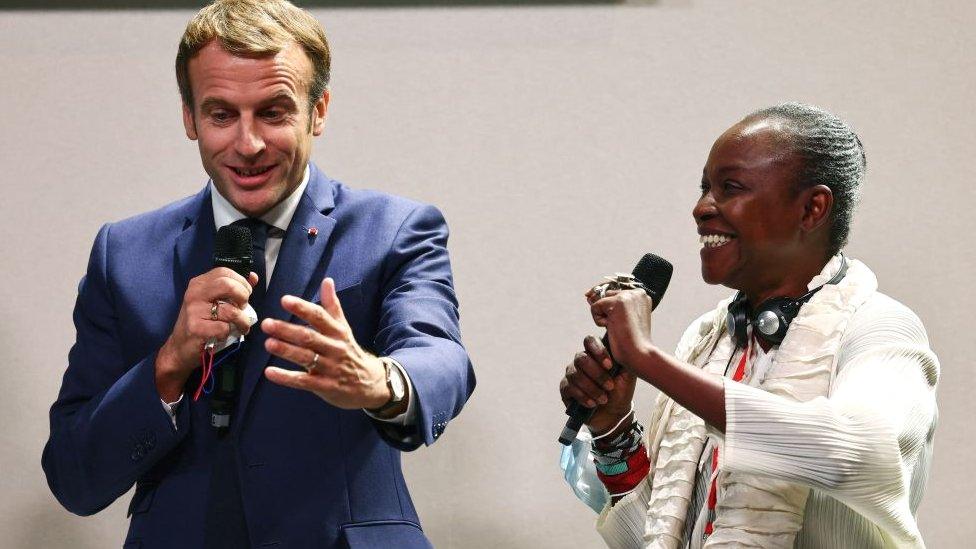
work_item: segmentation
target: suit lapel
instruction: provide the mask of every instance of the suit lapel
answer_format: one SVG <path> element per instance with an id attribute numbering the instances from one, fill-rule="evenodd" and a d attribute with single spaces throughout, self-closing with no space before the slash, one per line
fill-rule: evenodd
<path id="1" fill-rule="evenodd" d="M 175 246 L 174 281 L 175 296 L 181 300 L 191 279 L 211 269 L 213 265 L 213 253 L 215 234 L 213 211 L 210 199 L 210 186 L 208 185 L 193 198 L 187 208 L 183 231 L 177 236 Z M 175 310 L 179 311 L 179 302 Z"/>
<path id="2" fill-rule="evenodd" d="M 334 206 L 334 183 L 310 163 L 310 178 L 309 183 L 285 234 L 263 305 L 265 317 L 294 321 L 293 317 L 282 308 L 280 301 L 284 295 L 294 295 L 309 300 L 323 279 L 327 265 L 324 256 L 336 222 L 326 215 Z M 253 329 L 245 362 L 245 368 L 237 415 L 242 418 L 249 400 L 271 357 L 264 347 L 265 335 L 260 329 Z M 317 234 L 309 234 L 313 227 Z M 238 429 L 242 422 L 237 421 Z M 288 364 L 278 364 L 284 367 Z"/>

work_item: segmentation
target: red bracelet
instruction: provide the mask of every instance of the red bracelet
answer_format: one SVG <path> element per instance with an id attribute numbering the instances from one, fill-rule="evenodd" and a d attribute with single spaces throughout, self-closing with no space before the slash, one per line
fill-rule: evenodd
<path id="1" fill-rule="evenodd" d="M 627 458 L 627 471 L 616 475 L 607 475 L 597 470 L 597 475 L 610 494 L 612 496 L 624 494 L 633 490 L 648 474 L 650 470 L 650 464 L 645 447 L 642 443 L 633 454 Z"/>

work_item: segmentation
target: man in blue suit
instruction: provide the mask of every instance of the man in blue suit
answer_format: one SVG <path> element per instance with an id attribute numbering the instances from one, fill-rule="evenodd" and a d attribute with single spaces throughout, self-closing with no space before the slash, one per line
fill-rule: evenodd
<path id="1" fill-rule="evenodd" d="M 353 190 L 326 176 L 309 160 L 312 137 L 322 134 L 328 105 L 329 50 L 322 29 L 310 15 L 285 1 L 219 0 L 190 20 L 176 59 L 186 134 L 198 144 L 210 182 L 200 193 L 146 214 L 104 226 L 98 233 L 73 313 L 77 334 L 59 395 L 51 410 L 51 432 L 42 460 L 51 490 L 68 510 L 85 516 L 99 511 L 136 485 L 125 547 L 428 547 L 401 473 L 399 452 L 435 442 L 474 390 L 474 374 L 460 337 L 444 219 L 435 208 L 385 194 Z M 215 393 L 194 395 L 209 383 L 200 362 L 208 362 L 207 342 L 233 340 L 239 332 L 245 341 L 216 353 L 215 374 L 240 372 L 229 426 L 211 413 Z M 215 232 L 226 225 L 247 225 L 254 238 L 254 269 L 246 278 L 227 268 L 213 268 Z M 253 308 L 261 322 L 254 326 L 248 314 Z"/>

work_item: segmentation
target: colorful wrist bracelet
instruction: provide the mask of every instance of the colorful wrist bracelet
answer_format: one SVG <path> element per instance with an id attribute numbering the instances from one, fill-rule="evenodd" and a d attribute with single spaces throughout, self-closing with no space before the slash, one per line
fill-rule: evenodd
<path id="1" fill-rule="evenodd" d="M 642 446 L 643 436 L 643 427 L 638 421 L 632 421 L 629 427 L 620 433 L 607 443 L 599 445 L 593 443 L 591 450 L 597 469 L 611 475 L 625 472 L 628 458 L 636 452 L 638 448 Z"/>
<path id="2" fill-rule="evenodd" d="M 637 450 L 628 459 L 625 463 L 627 468 L 626 472 L 614 475 L 602 474 L 598 469 L 597 476 L 604 485 L 611 496 L 617 497 L 633 491 L 638 484 L 646 478 L 650 470 L 650 464 L 645 447 L 641 444 Z"/>
<path id="3" fill-rule="evenodd" d="M 627 461 L 623 461 L 606 465 L 595 461 L 595 466 L 598 472 L 608 476 L 612 476 L 621 474 L 627 472 L 628 468 L 628 464 Z"/>

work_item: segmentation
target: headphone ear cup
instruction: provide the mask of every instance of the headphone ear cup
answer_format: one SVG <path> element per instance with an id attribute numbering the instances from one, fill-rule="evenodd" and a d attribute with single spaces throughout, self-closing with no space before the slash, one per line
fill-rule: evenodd
<path id="1" fill-rule="evenodd" d="M 798 309 L 795 299 L 782 297 L 780 298 L 772 298 L 764 302 L 756 311 L 752 319 L 755 334 L 772 345 L 779 345 L 784 339 L 790 324 L 795 316 Z"/>
<path id="2" fill-rule="evenodd" d="M 748 304 L 741 293 L 728 305 L 727 324 L 727 329 L 738 347 L 745 347 L 747 342 L 748 310 Z"/>

